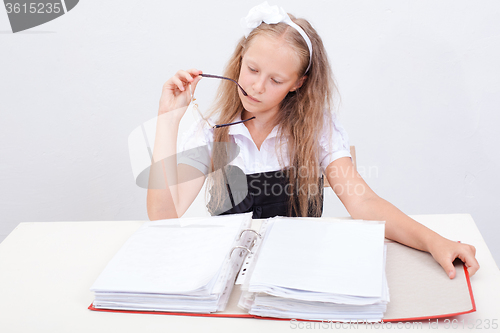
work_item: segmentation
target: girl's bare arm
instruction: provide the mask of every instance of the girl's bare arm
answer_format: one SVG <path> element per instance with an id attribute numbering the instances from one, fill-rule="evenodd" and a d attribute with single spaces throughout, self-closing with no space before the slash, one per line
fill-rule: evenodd
<path id="1" fill-rule="evenodd" d="M 179 71 L 163 85 L 158 114 L 152 165 L 150 170 L 149 185 L 147 195 L 147 210 L 149 218 L 153 220 L 181 217 L 195 199 L 203 185 L 205 178 L 202 172 L 193 167 L 183 164 L 177 165 L 177 138 L 180 121 L 188 106 L 197 84 L 201 78 L 199 70 L 192 69 L 187 71 Z M 191 92 L 188 86 L 191 85 Z"/>

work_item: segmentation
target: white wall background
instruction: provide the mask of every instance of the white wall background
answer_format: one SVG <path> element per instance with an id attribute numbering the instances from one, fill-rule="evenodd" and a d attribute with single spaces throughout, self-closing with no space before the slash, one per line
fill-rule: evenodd
<path id="1" fill-rule="evenodd" d="M 12 34 L 5 9 L 0 9 L 0 242 L 19 222 L 32 221 L 128 220 L 147 219 L 144 190 L 135 186 L 128 155 L 127 138 L 130 132 L 144 121 L 155 116 L 162 84 L 179 69 L 195 67 L 209 73 L 220 74 L 242 32 L 238 21 L 249 9 L 262 1 L 145 1 L 118 0 L 96 1 L 82 0 L 71 12 L 53 21 L 22 33 Z M 344 125 L 357 149 L 359 170 L 376 192 L 409 214 L 471 213 L 496 260 L 500 264 L 499 221 L 500 156 L 498 152 L 500 115 L 500 1 L 404 1 L 400 0 L 382 1 L 293 1 L 275 0 L 270 3 L 284 6 L 287 11 L 310 20 L 322 36 L 330 57 L 342 97 L 341 113 Z M 211 101 L 217 82 L 206 79 L 200 84 L 197 95 L 200 106 L 205 109 Z M 329 194 L 326 214 L 337 216 L 348 215 L 338 200 Z M 201 203 L 188 214 L 204 214 Z"/>

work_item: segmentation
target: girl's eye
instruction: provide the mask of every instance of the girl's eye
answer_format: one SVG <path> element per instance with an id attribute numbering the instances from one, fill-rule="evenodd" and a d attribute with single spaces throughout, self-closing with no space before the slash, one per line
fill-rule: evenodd
<path id="1" fill-rule="evenodd" d="M 274 79 L 272 79 L 274 83 L 278 84 L 282 84 L 283 83 Z"/>
<path id="2" fill-rule="evenodd" d="M 250 67 L 248 67 L 251 72 L 256 72 L 258 71 Z"/>

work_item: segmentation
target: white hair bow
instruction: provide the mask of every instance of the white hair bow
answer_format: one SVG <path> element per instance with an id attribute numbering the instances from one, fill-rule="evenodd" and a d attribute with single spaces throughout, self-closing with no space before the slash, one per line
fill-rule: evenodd
<path id="1" fill-rule="evenodd" d="M 266 1 L 261 4 L 252 8 L 249 12 L 247 16 L 241 19 L 241 24 L 245 31 L 245 37 L 248 37 L 251 31 L 259 26 L 263 22 L 269 24 L 275 24 L 287 21 L 291 21 L 288 15 L 283 8 L 279 8 L 277 5 L 271 6 Z"/>

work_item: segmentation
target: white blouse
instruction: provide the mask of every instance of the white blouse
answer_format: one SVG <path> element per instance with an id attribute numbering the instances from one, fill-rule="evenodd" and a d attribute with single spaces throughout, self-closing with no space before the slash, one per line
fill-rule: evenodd
<path id="1" fill-rule="evenodd" d="M 259 150 L 244 123 L 233 125 L 229 129 L 229 142 L 235 144 L 239 150 L 235 158 L 229 164 L 239 167 L 245 174 L 249 174 L 279 170 L 289 166 L 286 144 L 282 147 L 277 146 L 278 124 L 263 142 Z M 212 150 L 214 129 L 201 117 L 182 137 L 178 144 L 178 164 L 186 164 L 196 168 L 206 175 L 209 173 Z M 320 146 L 320 166 L 323 172 L 329 164 L 341 157 L 351 157 L 349 146 L 348 135 L 334 113 L 331 118 L 332 126 L 326 126 L 322 131 L 319 142 Z M 284 166 L 280 165 L 278 156 L 280 153 L 283 158 Z M 207 119 L 210 124 L 215 124 L 214 119 Z M 233 122 L 240 121 L 240 116 Z"/>

